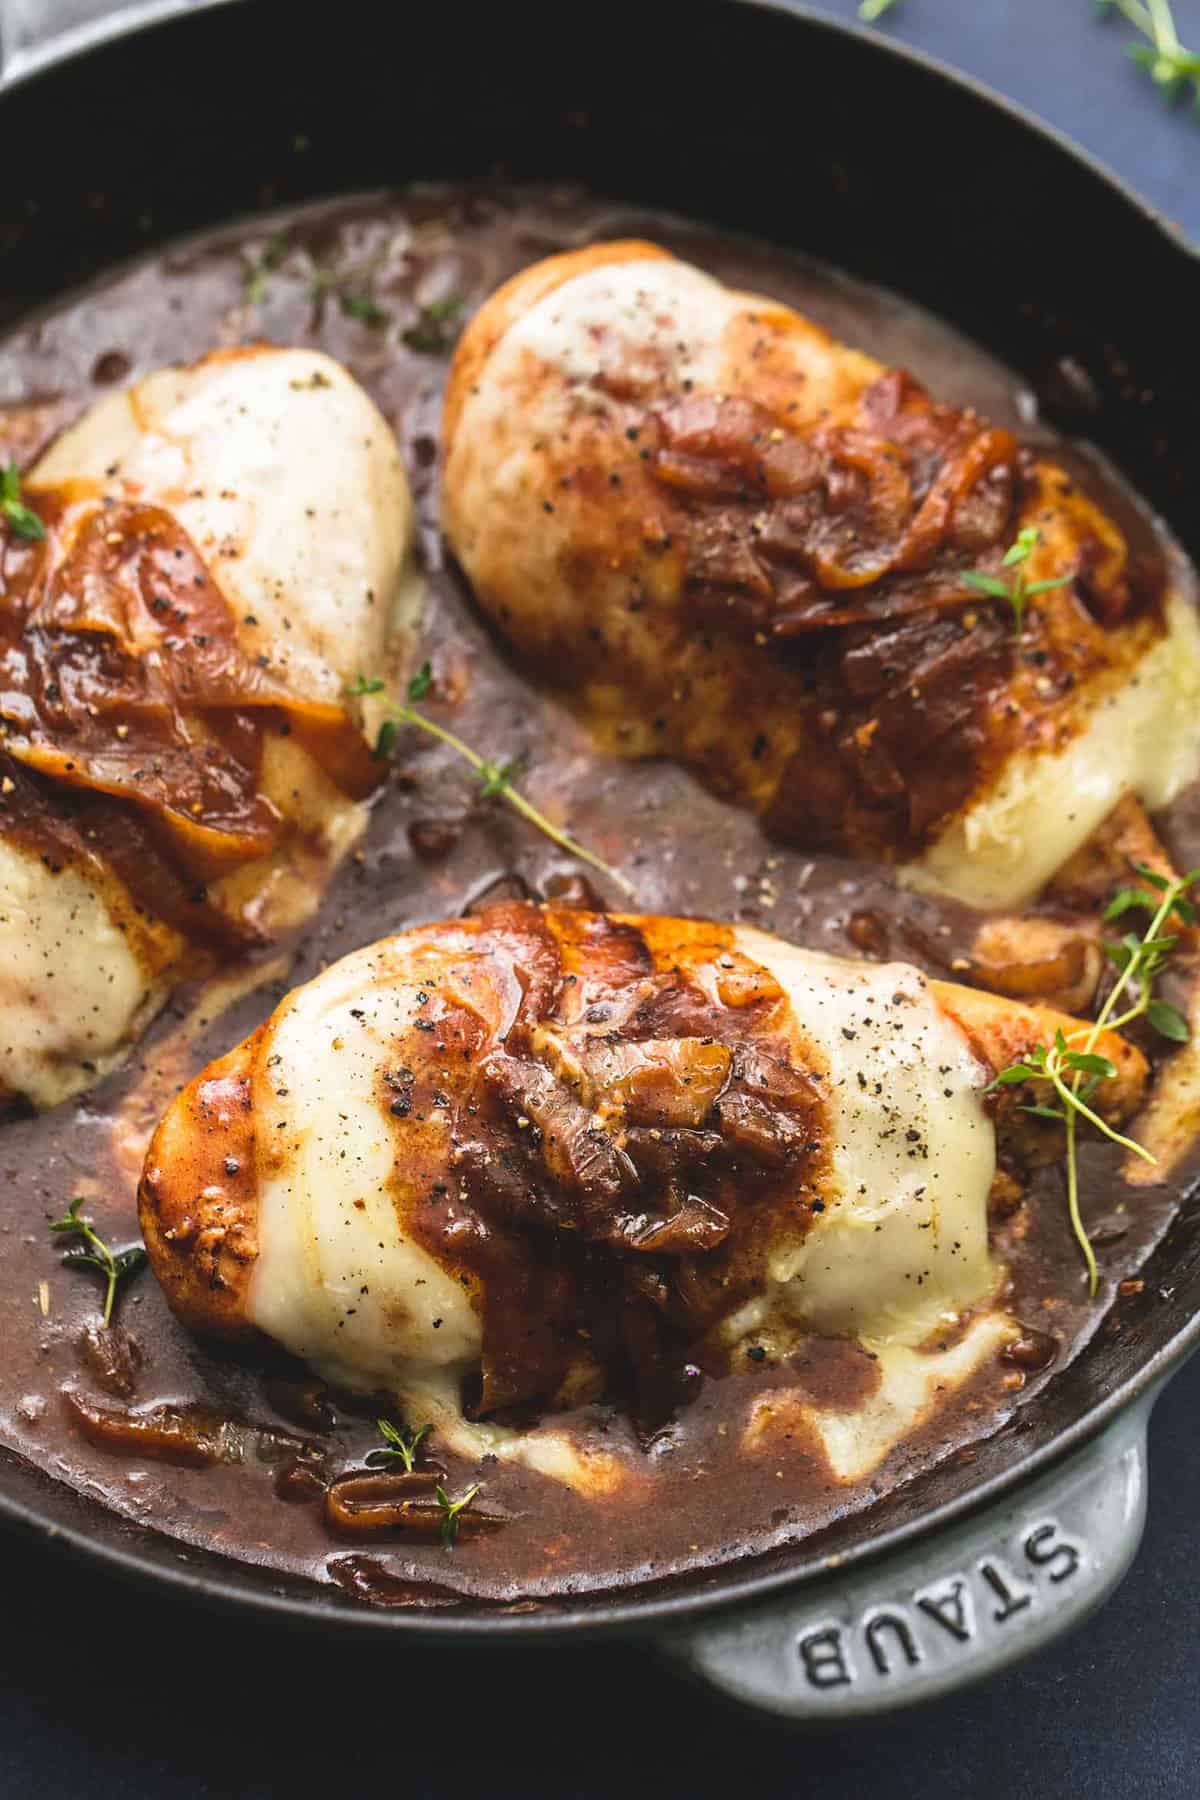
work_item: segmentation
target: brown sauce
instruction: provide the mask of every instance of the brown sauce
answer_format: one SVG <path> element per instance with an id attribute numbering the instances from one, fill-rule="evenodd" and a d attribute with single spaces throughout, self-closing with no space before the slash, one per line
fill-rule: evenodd
<path id="1" fill-rule="evenodd" d="M 997 1227 L 997 1252 L 1010 1263 L 1024 1340 L 858 1485 L 839 1485 L 802 1426 L 755 1459 L 738 1456 L 736 1425 L 751 1393 L 789 1387 L 825 1404 L 853 1405 L 872 1392 L 876 1371 L 858 1346 L 812 1341 L 787 1369 L 753 1361 L 732 1377 L 710 1379 L 645 1450 L 623 1413 L 590 1408 L 567 1425 L 628 1454 L 647 1475 L 635 1494 L 600 1505 L 526 1470 L 444 1462 L 451 1493 L 481 1475 L 502 1527 L 464 1531 L 453 1551 L 428 1534 L 354 1536 L 354 1509 L 382 1505 L 377 1487 L 344 1489 L 342 1536 L 330 1534 L 320 1499 L 326 1480 L 360 1469 L 379 1441 L 373 1403 L 331 1400 L 296 1365 L 249 1348 L 208 1349 L 177 1323 L 148 1272 L 128 1284 L 111 1338 L 96 1332 L 99 1287 L 87 1273 L 65 1269 L 47 1224 L 77 1191 L 111 1244 L 133 1242 L 140 1153 L 157 1114 L 186 1078 L 255 1027 L 287 988 L 358 945 L 414 922 L 458 914 L 487 894 L 545 894 L 573 872 L 560 852 L 495 805 L 481 805 L 449 752 L 407 741 L 374 810 L 365 846 L 335 877 L 319 917 L 300 940 L 239 970 L 245 981 L 179 995 L 121 1071 L 74 1104 L 4 1126 L 0 1154 L 6 1192 L 0 1224 L 0 1440 L 46 1472 L 145 1528 L 266 1568 L 305 1574 L 380 1605 L 447 1605 L 461 1594 L 505 1603 L 662 1580 L 806 1538 L 995 1427 L 1081 1346 L 1167 1226 L 1183 1182 L 1126 1190 L 1103 1147 L 1083 1150 L 1085 1209 L 1101 1258 L 1103 1291 L 1089 1304 L 1067 1221 L 1059 1169 L 1042 1171 L 1024 1208 Z M 1028 442 L 1048 443 L 1014 377 L 950 331 L 903 302 L 767 249 L 599 206 L 574 192 L 427 191 L 403 197 L 370 197 L 246 227 L 167 252 L 52 310 L 8 337 L 6 390 L 36 397 L 38 418 L 15 413 L 5 440 L 24 455 L 112 385 L 220 345 L 260 339 L 316 345 L 344 362 L 396 427 L 416 499 L 428 586 L 426 649 L 461 734 L 497 760 L 528 756 L 527 792 L 544 810 L 568 809 L 576 834 L 635 882 L 639 910 L 747 921 L 822 950 L 908 959 L 941 976 L 967 953 L 976 920 L 962 908 L 905 893 L 879 867 L 785 851 L 671 764 L 625 764 L 596 753 L 571 715 L 536 690 L 491 638 L 445 558 L 437 530 L 436 443 L 451 295 L 470 309 L 515 269 L 549 252 L 631 232 L 655 238 L 733 282 L 779 296 L 889 362 L 907 366 L 943 400 L 974 406 Z M 1164 548 L 1144 512 L 1087 453 L 1071 450 L 1071 468 L 1149 552 Z M 1200 809 L 1185 795 L 1163 827 L 1181 867 L 1200 861 Z M 121 1445 L 120 1407 L 154 1409 L 153 1440 L 136 1453 Z"/>

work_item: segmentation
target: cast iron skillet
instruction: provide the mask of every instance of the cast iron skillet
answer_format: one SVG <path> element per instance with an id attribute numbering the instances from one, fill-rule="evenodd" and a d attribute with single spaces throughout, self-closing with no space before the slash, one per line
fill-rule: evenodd
<path id="1" fill-rule="evenodd" d="M 776 2 L 605 0 L 591 8 L 398 6 L 346 0 L 316 16 L 271 0 L 148 0 L 114 8 L 100 0 L 0 0 L 0 157 L 21 179 L 0 223 L 4 276 L 0 323 L 163 241 L 261 209 L 418 179 L 487 176 L 578 181 L 615 199 L 668 209 L 782 242 L 925 303 L 1025 374 L 1055 424 L 1098 441 L 1200 561 L 1200 516 L 1184 503 L 1200 460 L 1200 406 L 1189 372 L 1200 299 L 1200 257 L 1139 201 L 1069 145 L 972 84 L 907 51 Z M 1194 1196 L 1145 1271 L 1146 1288 L 1085 1354 L 967 1464 L 946 1465 L 808 1546 L 660 1592 L 561 1604 L 528 1615 L 355 1609 L 343 1596 L 196 1553 L 127 1524 L 4 1453 L 0 1457 L 0 1514 L 16 1526 L 178 1591 L 347 1631 L 441 1640 L 539 1638 L 621 1629 L 658 1644 L 728 1691 L 791 1716 L 846 1716 L 937 1693 L 999 1666 L 1082 1618 L 1125 1572 L 1142 1530 L 1146 1419 L 1157 1387 L 1200 1337 L 1200 1225 Z"/>

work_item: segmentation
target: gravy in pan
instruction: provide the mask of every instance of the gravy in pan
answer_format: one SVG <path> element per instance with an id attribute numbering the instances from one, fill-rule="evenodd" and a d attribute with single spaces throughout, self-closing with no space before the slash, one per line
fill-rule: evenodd
<path id="1" fill-rule="evenodd" d="M 101 1284 L 60 1262 L 63 1241 L 47 1229 L 76 1193 L 111 1245 L 136 1240 L 134 1190 L 150 1128 L 182 1082 L 253 1028 L 286 990 L 353 948 L 418 921 L 451 916 L 500 894 L 552 895 L 579 870 L 498 804 L 477 804 L 464 767 L 438 745 L 404 739 L 361 849 L 335 876 L 318 919 L 305 935 L 176 998 L 123 1068 L 76 1103 L 4 1125 L 0 1137 L 0 1439 L 51 1475 L 151 1529 L 238 1559 L 311 1576 L 375 1604 L 450 1604 L 460 1594 L 509 1603 L 660 1580 L 801 1539 L 989 1431 L 1077 1351 L 1165 1228 L 1185 1180 L 1127 1189 L 1107 1145 L 1082 1148 L 1085 1212 L 1102 1266 L 1102 1293 L 1091 1303 L 1066 1216 L 1061 1168 L 1040 1173 L 1023 1208 L 997 1226 L 996 1250 L 1013 1271 L 1013 1310 L 1027 1334 L 858 1484 L 835 1482 L 815 1439 L 776 1437 L 756 1459 L 736 1449 L 749 1396 L 790 1380 L 817 1404 L 852 1406 L 874 1377 L 858 1345 L 813 1339 L 787 1372 L 755 1364 L 702 1390 L 644 1450 L 624 1417 L 592 1407 L 576 1423 L 636 1459 L 645 1478 L 599 1501 L 510 1463 L 481 1469 L 444 1456 L 450 1494 L 483 1475 L 488 1500 L 510 1517 L 501 1530 L 463 1534 L 456 1548 L 399 1536 L 334 1538 L 322 1519 L 321 1485 L 378 1450 L 377 1405 L 331 1395 L 285 1360 L 206 1348 L 176 1323 L 148 1272 L 124 1285 L 112 1329 L 98 1329 Z M 418 506 L 427 589 L 425 645 L 462 736 L 498 761 L 527 757 L 526 792 L 635 884 L 637 910 L 746 921 L 818 949 L 909 960 L 942 977 L 966 954 L 978 916 L 900 889 L 882 869 L 787 851 L 673 765 L 621 763 L 598 754 L 569 713 L 530 686 L 483 627 L 438 538 L 436 450 L 441 386 L 458 320 L 519 267 L 553 251 L 628 233 L 652 237 L 735 284 L 774 294 L 887 361 L 907 366 L 937 394 L 1046 442 L 1028 393 L 980 351 L 907 304 L 765 248 L 604 207 L 571 192 L 467 190 L 370 197 L 237 228 L 138 265 L 10 335 L 0 362 L 0 448 L 25 460 L 104 389 L 216 346 L 260 339 L 314 345 L 340 359 L 369 391 L 398 432 Z M 1177 551 L 1094 458 L 1057 446 L 1143 548 L 1171 557 L 1177 583 L 1191 580 Z M 105 1445 L 100 1412 L 166 1407 L 157 1455 Z M 1193 795 L 1184 797 L 1165 824 L 1180 867 L 1200 861 L 1200 824 Z"/>

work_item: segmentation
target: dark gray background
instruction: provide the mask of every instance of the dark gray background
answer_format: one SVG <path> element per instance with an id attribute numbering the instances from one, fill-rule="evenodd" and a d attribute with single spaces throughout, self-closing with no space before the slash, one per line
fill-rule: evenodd
<path id="1" fill-rule="evenodd" d="M 448 1657 L 372 1645 L 363 1651 L 170 1605 L 6 1542 L 0 1640 L 0 1794 L 16 1796 L 176 1797 L 329 1792 L 511 1796 L 707 1795 L 953 1797 L 1193 1800 L 1200 1792 L 1200 1707 L 1193 1524 L 1200 1504 L 1200 1362 L 1173 1382 L 1153 1419 L 1149 1530 L 1136 1565 L 1114 1602 L 1078 1636 L 984 1689 L 885 1723 L 813 1735 L 729 1708 L 632 1648 Z M 1128 27 L 1097 24 L 1089 0 L 899 0 L 882 27 L 986 80 L 1078 139 L 1193 234 L 1200 237 L 1200 119 L 1165 111 L 1147 79 L 1124 56 Z M 1176 0 L 1175 13 L 1183 41 L 1200 47 L 1200 0 Z M 822 10 L 851 19 L 853 0 L 832 0 Z"/>

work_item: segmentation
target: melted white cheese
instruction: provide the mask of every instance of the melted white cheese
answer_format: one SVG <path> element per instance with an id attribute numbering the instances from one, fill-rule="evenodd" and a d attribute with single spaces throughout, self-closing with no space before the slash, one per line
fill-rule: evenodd
<path id="1" fill-rule="evenodd" d="M 411 500 L 394 435 L 364 390 L 333 359 L 308 349 L 253 348 L 213 354 L 185 367 L 165 369 L 102 401 L 58 439 L 27 479 L 30 492 L 68 482 L 89 484 L 113 499 L 143 499 L 168 509 L 191 537 L 233 610 L 243 648 L 251 655 L 267 653 L 275 672 L 299 695 L 341 704 L 344 688 L 359 674 L 377 675 L 385 663 L 389 636 L 398 624 L 412 629 L 418 590 L 405 578 L 412 527 Z M 406 616 L 395 618 L 398 599 Z"/>
<path id="2" fill-rule="evenodd" d="M 179 951 L 180 939 L 167 929 L 150 927 L 141 920 L 130 896 L 113 877 L 101 877 L 95 869 L 50 868 L 34 853 L 0 838 L 0 1090 L 27 1096 L 50 1107 L 92 1082 L 110 1067 L 127 1041 L 154 1015 L 166 992 L 159 973 Z"/>
<path id="3" fill-rule="evenodd" d="M 760 932 L 737 928 L 737 947 L 769 969 L 788 994 L 803 1031 L 816 1041 L 828 1061 L 834 1126 L 833 1189 L 820 1216 L 797 1246 L 782 1245 L 768 1267 L 774 1290 L 765 1302 L 765 1318 L 776 1308 L 816 1332 L 914 1344 L 986 1299 L 996 1287 L 998 1275 L 987 1245 L 987 1202 L 995 1166 L 995 1135 L 981 1098 L 987 1078 L 961 1030 L 936 1004 L 924 975 L 907 964 L 860 964 L 797 949 Z"/>
<path id="4" fill-rule="evenodd" d="M 599 1497 L 644 1484 L 626 1460 L 593 1444 L 582 1444 L 550 1421 L 519 1429 L 487 1421 L 469 1421 L 462 1414 L 457 1383 L 448 1369 L 433 1373 L 409 1371 L 396 1388 L 409 1426 L 430 1425 L 441 1441 L 461 1456 L 480 1460 L 489 1455 L 502 1462 L 516 1462 L 585 1495 Z"/>
<path id="5" fill-rule="evenodd" d="M 1119 687 L 1090 703 L 1085 692 L 1078 699 L 1088 719 L 1084 726 L 1058 753 L 1018 753 L 1010 758 L 997 785 L 960 814 L 938 840 L 903 873 L 907 882 L 920 890 L 946 894 L 977 907 L 1014 908 L 1029 900 L 1094 832 L 1124 795 L 1134 793 L 1152 810 L 1168 805 L 1200 770 L 1200 620 L 1190 599 L 1175 593 L 1167 603 L 1167 633 L 1151 647 L 1133 673 Z"/>
<path id="6" fill-rule="evenodd" d="M 880 1383 L 873 1393 L 852 1408 L 825 1407 L 786 1389 L 767 1394 L 752 1404 L 742 1441 L 750 1453 L 784 1454 L 795 1424 L 805 1424 L 818 1438 L 837 1480 L 854 1483 L 870 1473 L 895 1446 L 936 1411 L 987 1360 L 996 1355 L 1013 1336 L 1013 1325 L 1006 1314 L 989 1310 L 974 1318 L 957 1342 L 918 1349 L 894 1342 L 875 1351 Z"/>
<path id="7" fill-rule="evenodd" d="M 263 1068 L 255 1087 L 259 1149 L 259 1254 L 251 1284 L 248 1314 L 265 1332 L 343 1386 L 394 1388 L 449 1365 L 459 1373 L 479 1358 L 482 1342 L 479 1318 L 461 1285 L 401 1229 L 395 1197 L 395 1132 L 379 1098 L 379 1072 L 394 1059 L 394 1046 L 411 1030 L 422 967 L 399 938 L 350 955 L 292 994 L 275 1017 Z M 448 1113 L 434 1111 L 428 1125 L 446 1130 L 449 1160 Z"/>

